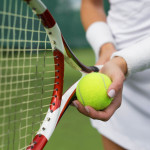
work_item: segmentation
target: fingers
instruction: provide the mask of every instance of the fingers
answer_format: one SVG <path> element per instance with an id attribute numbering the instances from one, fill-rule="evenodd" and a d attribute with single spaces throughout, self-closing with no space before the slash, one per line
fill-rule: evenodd
<path id="1" fill-rule="evenodd" d="M 107 92 L 109 97 L 113 98 L 113 100 L 111 104 L 105 109 L 101 111 L 97 111 L 91 107 L 89 106 L 85 106 L 85 107 L 78 101 L 77 100 L 73 102 L 75 106 L 76 106 L 80 113 L 81 113 L 85 115 L 94 119 L 103 120 L 101 121 L 106 121 L 110 119 L 111 117 L 120 106 L 121 105 L 122 97 L 122 93 L 123 83 L 125 79 L 125 76 L 121 69 L 115 64 L 111 62 L 109 62 L 104 65 L 104 66 L 100 71 L 100 72 L 105 74 L 109 76 L 112 81 L 112 83 L 109 87 L 108 91 Z"/>
<path id="2" fill-rule="evenodd" d="M 107 90 L 108 95 L 110 98 L 114 98 L 122 88 L 123 87 L 123 83 L 125 79 L 125 77 L 121 74 L 116 76 L 114 74 L 114 77 L 112 77 L 112 83 L 109 87 L 108 92 Z"/>
<path id="3" fill-rule="evenodd" d="M 125 79 L 125 77 L 123 73 L 120 69 L 120 68 L 115 65 L 114 65 L 111 63 L 107 63 L 100 71 L 100 72 L 105 74 L 109 76 L 112 81 L 112 83 L 109 87 L 108 91 L 107 92 L 109 97 L 114 98 L 122 88 L 123 87 L 123 83 Z"/>
<path id="4" fill-rule="evenodd" d="M 87 116 L 90 116 L 87 114 L 89 114 L 88 110 L 77 100 L 75 100 L 71 103 L 78 109 L 79 112 Z"/>
<path id="5" fill-rule="evenodd" d="M 98 111 L 89 106 L 85 106 L 85 107 L 77 100 L 73 101 L 73 105 L 77 108 L 79 112 L 93 119 L 96 119 L 104 121 L 108 121 L 118 108 L 120 107 L 121 103 L 121 99 L 122 95 L 121 94 L 121 90 L 118 95 L 117 95 L 109 106 L 105 109 L 101 111 Z"/>

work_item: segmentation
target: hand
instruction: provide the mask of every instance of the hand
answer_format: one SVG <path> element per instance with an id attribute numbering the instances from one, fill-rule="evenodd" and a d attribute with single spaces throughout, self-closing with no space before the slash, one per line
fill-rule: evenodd
<path id="1" fill-rule="evenodd" d="M 123 83 L 125 79 L 125 75 L 127 71 L 127 68 L 126 63 L 124 59 L 120 57 L 116 57 L 109 61 L 103 66 L 103 67 L 100 72 L 105 74 L 109 76 L 111 78 L 112 82 L 108 90 L 108 96 L 114 98 L 111 104 L 105 109 L 101 111 L 97 111 L 91 107 L 89 106 L 84 107 L 78 100 L 75 100 L 73 103 L 81 113 L 94 119 L 98 119 L 104 121 L 105 121 L 109 120 L 116 110 L 120 107 L 122 99 L 122 95 Z"/>

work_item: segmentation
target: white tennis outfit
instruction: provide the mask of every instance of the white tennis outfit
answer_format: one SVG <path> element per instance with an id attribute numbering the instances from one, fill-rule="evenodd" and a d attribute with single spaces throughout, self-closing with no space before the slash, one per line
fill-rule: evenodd
<path id="1" fill-rule="evenodd" d="M 102 134 L 116 143 L 129 150 L 150 150 L 150 0 L 110 0 L 110 10 L 108 15 L 107 22 L 109 26 L 115 41 L 118 52 L 112 55 L 115 56 L 120 56 L 124 58 L 127 62 L 129 75 L 126 80 L 124 84 L 122 105 L 115 113 L 109 121 L 105 122 L 100 121 L 91 119 L 92 125 Z"/>

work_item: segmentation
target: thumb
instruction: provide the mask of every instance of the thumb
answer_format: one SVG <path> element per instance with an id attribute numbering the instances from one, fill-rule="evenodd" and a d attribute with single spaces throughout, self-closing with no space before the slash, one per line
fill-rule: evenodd
<path id="1" fill-rule="evenodd" d="M 124 76 L 120 75 L 121 76 L 116 75 L 118 76 L 114 76 L 112 79 L 112 83 L 109 87 L 107 92 L 109 97 L 112 98 L 114 98 L 120 90 L 121 89 L 122 89 L 123 84 L 124 80 Z"/>

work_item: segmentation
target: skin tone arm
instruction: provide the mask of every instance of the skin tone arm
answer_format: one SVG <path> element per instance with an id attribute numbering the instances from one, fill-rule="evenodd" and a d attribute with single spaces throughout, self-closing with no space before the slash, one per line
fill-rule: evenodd
<path id="1" fill-rule="evenodd" d="M 73 103 L 81 113 L 94 119 L 97 119 L 105 121 L 109 120 L 110 118 L 119 107 L 120 107 L 122 98 L 122 91 L 123 83 L 125 79 L 125 75 L 127 71 L 127 67 L 126 63 L 124 59 L 120 57 L 116 57 L 111 60 L 110 59 L 112 53 L 116 51 L 115 46 L 111 43 L 105 43 L 101 48 L 99 55 L 99 59 L 96 64 L 98 65 L 103 64 L 104 66 L 101 70 L 100 72 L 105 74 L 109 76 L 111 78 L 112 82 L 108 90 L 108 94 L 110 97 L 114 97 L 114 99 L 109 107 L 102 111 L 97 111 L 92 108 L 93 107 L 88 106 L 84 107 L 78 100 L 75 100 Z M 81 9 L 81 19 L 85 30 L 87 30 L 89 26 L 93 23 L 97 21 L 101 21 L 106 22 L 106 17 L 103 6 L 103 1 L 101 0 L 82 0 Z"/>
<path id="2" fill-rule="evenodd" d="M 99 21 L 106 22 L 106 15 L 104 11 L 103 4 L 103 0 L 82 0 L 81 7 L 81 20 L 85 30 L 87 30 L 90 25 L 95 22 Z M 98 60 L 97 64 L 103 64 L 107 61 L 108 61 L 112 53 L 116 51 L 116 50 L 113 44 L 109 43 L 107 43 L 102 46 L 99 56 L 100 55 L 101 55 L 101 59 Z M 107 50 L 107 53 L 105 53 L 105 50 Z"/>
<path id="3" fill-rule="evenodd" d="M 89 26 L 93 23 L 97 21 L 101 21 L 106 22 L 106 16 L 104 12 L 103 5 L 103 1 L 101 0 L 82 0 L 81 7 L 81 20 L 85 30 L 87 30 Z"/>

